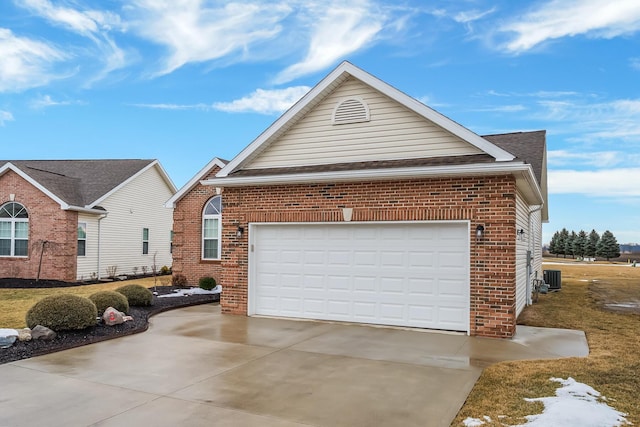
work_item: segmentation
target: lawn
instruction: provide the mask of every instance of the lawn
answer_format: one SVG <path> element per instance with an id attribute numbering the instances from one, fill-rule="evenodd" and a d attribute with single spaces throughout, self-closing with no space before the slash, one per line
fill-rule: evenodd
<path id="1" fill-rule="evenodd" d="M 154 285 L 154 277 L 146 277 L 148 278 L 137 279 L 126 281 L 118 281 L 91 285 L 61 288 L 27 289 L 0 289 L 0 328 L 22 328 L 26 327 L 25 316 L 30 307 L 34 305 L 39 300 L 49 295 L 64 293 L 74 294 L 87 297 L 95 292 L 103 290 L 114 290 L 119 287 L 129 284 L 139 284 L 146 287 L 150 287 Z M 157 278 L 157 285 L 160 286 L 162 282 L 166 282 L 170 280 L 170 276 L 162 276 Z"/>
<path id="2" fill-rule="evenodd" d="M 640 312 L 610 310 L 605 304 L 612 302 L 627 307 L 626 302 L 640 302 L 640 268 L 616 265 L 589 265 L 572 263 L 565 265 L 546 265 L 546 269 L 562 270 L 562 288 L 560 292 L 542 295 L 538 303 L 526 308 L 519 318 L 518 324 L 556 328 L 578 329 L 585 331 L 590 349 L 590 355 L 585 358 L 571 358 L 556 360 L 505 362 L 494 365 L 484 371 L 451 426 L 461 426 L 467 417 L 478 418 L 489 416 L 493 421 L 484 425 L 513 425 L 526 423 L 524 416 L 542 412 L 542 402 L 528 403 L 525 398 L 553 396 L 558 385 L 549 381 L 550 377 L 571 378 L 591 386 L 607 397 L 609 405 L 620 411 L 628 414 L 627 420 L 638 426 L 640 420 Z"/>

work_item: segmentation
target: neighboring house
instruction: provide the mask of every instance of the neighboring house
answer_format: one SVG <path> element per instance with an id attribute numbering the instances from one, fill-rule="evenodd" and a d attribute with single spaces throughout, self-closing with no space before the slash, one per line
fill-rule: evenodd
<path id="1" fill-rule="evenodd" d="M 69 281 L 99 279 L 114 275 L 151 272 L 154 267 L 171 266 L 171 241 L 172 211 L 164 207 L 164 202 L 176 192 L 176 188 L 157 160 L 21 160 L 17 161 L 0 161 L 0 277 L 33 278 Z"/>
<path id="2" fill-rule="evenodd" d="M 541 223 L 548 220 L 545 131 L 479 136 L 350 63 L 343 62 L 229 163 L 214 160 L 169 202 L 176 203 L 174 229 L 182 235 L 174 261 L 192 281 L 205 274 L 217 276 L 223 286 L 221 301 L 223 313 L 331 320 L 458 331 L 487 337 L 513 337 L 517 316 L 529 301 L 531 278 L 541 277 Z"/>

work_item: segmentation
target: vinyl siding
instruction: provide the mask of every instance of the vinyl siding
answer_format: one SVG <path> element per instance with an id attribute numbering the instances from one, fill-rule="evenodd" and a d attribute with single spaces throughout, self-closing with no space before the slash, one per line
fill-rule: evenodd
<path id="1" fill-rule="evenodd" d="M 425 119 L 358 80 L 350 78 L 345 81 L 323 100 L 303 118 L 244 167 L 250 169 L 298 166 L 352 162 L 404 159 L 479 154 L 480 150 Z M 332 114 L 338 103 L 349 97 L 356 97 L 366 103 L 370 110 L 370 121 L 366 122 L 336 125 L 332 124 Z"/>
<path id="2" fill-rule="evenodd" d="M 522 238 L 516 237 L 516 316 L 519 315 L 527 304 L 527 284 L 529 280 L 527 272 L 527 254 L 532 236 L 529 231 L 528 216 L 529 208 L 521 194 L 517 192 L 516 203 L 516 230 L 524 229 L 525 234 Z"/>
<path id="3" fill-rule="evenodd" d="M 137 266 L 139 275 L 144 265 L 150 273 L 155 260 L 158 271 L 164 265 L 171 266 L 172 258 L 170 251 L 170 232 L 172 228 L 172 209 L 165 208 L 164 204 L 173 194 L 155 167 L 147 170 L 99 204 L 106 209 L 109 215 L 101 221 L 100 264 L 99 276 L 107 278 L 107 267 L 117 266 L 116 274 L 133 274 L 133 268 Z M 89 278 L 92 272 L 96 272 L 98 263 L 97 254 L 97 234 L 98 230 L 97 217 L 92 218 L 82 214 L 81 222 L 87 222 L 87 257 L 79 257 L 78 278 Z M 149 250 L 147 255 L 142 255 L 142 244 L 143 228 L 149 228 Z"/>

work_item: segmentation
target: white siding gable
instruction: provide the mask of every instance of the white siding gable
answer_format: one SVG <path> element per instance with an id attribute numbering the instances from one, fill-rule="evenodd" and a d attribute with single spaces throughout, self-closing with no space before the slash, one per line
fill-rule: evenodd
<path id="1" fill-rule="evenodd" d="M 267 147 L 244 168 L 253 169 L 315 165 L 368 161 L 394 160 L 450 156 L 481 154 L 481 150 L 424 118 L 362 82 L 352 77 L 346 80 L 282 136 Z M 369 121 L 344 124 L 334 124 L 333 116 L 337 106 L 348 99 L 356 99 L 362 101 L 369 111 Z"/>
<path id="2" fill-rule="evenodd" d="M 94 271 L 102 277 L 107 277 L 106 269 L 110 266 L 117 266 L 117 274 L 132 274 L 135 266 L 140 275 L 143 265 L 150 274 L 154 260 L 158 270 L 164 265 L 171 266 L 172 258 L 170 251 L 170 234 L 173 223 L 173 210 L 164 206 L 165 202 L 174 195 L 157 168 L 151 167 L 103 200 L 100 204 L 109 213 L 100 223 L 101 234 L 99 272 L 97 255 L 98 235 L 98 224 L 96 219 L 80 214 L 79 222 L 87 222 L 87 257 L 78 257 L 78 278 L 89 278 Z M 149 250 L 147 255 L 142 253 L 142 244 L 143 228 L 149 228 Z"/>

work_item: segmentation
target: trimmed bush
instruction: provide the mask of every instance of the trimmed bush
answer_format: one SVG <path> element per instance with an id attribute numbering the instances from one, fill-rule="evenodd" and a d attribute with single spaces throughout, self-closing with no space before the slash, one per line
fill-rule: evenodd
<path id="1" fill-rule="evenodd" d="M 152 303 L 153 295 L 151 291 L 144 287 L 140 285 L 134 284 L 130 284 L 132 285 L 127 285 L 117 288 L 116 292 L 120 293 L 125 296 L 128 301 L 129 306 L 150 306 Z"/>
<path id="2" fill-rule="evenodd" d="M 211 290 L 215 288 L 216 286 L 216 281 L 213 277 L 207 276 L 199 279 L 199 287 L 205 290 Z"/>
<path id="3" fill-rule="evenodd" d="M 178 273 L 177 273 L 172 276 L 172 285 L 177 286 L 185 287 L 188 285 L 186 276 L 182 274 Z"/>
<path id="4" fill-rule="evenodd" d="M 95 305 L 90 299 L 71 294 L 60 294 L 47 296 L 32 306 L 28 311 L 25 319 L 28 327 L 33 328 L 38 325 L 42 325 L 55 331 L 72 330 L 77 330 L 96 325 L 97 309 Z"/>
<path id="5" fill-rule="evenodd" d="M 96 305 L 98 316 L 102 316 L 104 312 L 108 307 L 112 307 L 121 312 L 128 313 L 129 309 L 129 304 L 127 298 L 121 293 L 113 291 L 105 290 L 103 291 L 99 291 L 89 296 L 89 299 Z"/>

